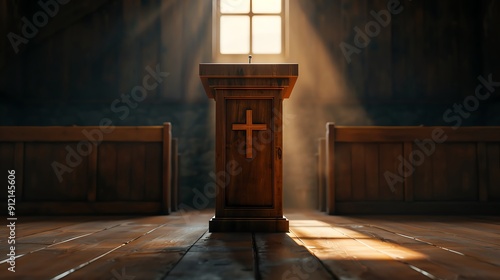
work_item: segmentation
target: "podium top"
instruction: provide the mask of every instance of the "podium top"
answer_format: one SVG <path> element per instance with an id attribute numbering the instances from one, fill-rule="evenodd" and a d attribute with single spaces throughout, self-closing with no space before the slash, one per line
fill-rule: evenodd
<path id="1" fill-rule="evenodd" d="M 258 86 L 263 87 L 280 87 L 285 89 L 283 98 L 288 98 L 297 79 L 298 75 L 298 64 L 289 63 L 277 64 L 252 63 L 250 64 L 239 64 L 201 63 L 199 66 L 199 74 L 206 92 L 209 98 L 214 98 L 215 87 L 243 87 L 247 86 L 254 87 Z M 288 83 L 281 83 L 286 79 Z M 228 81 L 226 83 L 220 81 L 222 80 Z M 258 80 L 261 82 L 254 82 Z"/>

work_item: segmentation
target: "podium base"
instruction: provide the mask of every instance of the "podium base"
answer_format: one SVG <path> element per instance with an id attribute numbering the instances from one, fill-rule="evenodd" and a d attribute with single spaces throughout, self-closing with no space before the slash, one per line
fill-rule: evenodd
<path id="1" fill-rule="evenodd" d="M 289 221 L 286 217 L 278 218 L 217 218 L 214 216 L 209 222 L 209 232 L 289 232 Z"/>

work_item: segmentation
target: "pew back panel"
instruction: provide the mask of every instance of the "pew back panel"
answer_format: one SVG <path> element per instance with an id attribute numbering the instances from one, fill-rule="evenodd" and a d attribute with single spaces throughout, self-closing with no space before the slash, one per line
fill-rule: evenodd
<path id="1" fill-rule="evenodd" d="M 122 214 L 169 213 L 171 208 L 170 188 L 171 166 L 171 123 L 166 123 L 162 126 L 136 127 L 77 127 L 0 127 L 0 168 L 5 171 L 16 170 L 16 206 L 18 214 Z M 2 192 L 0 198 L 6 202 L 6 193 Z"/>
<path id="2" fill-rule="evenodd" d="M 332 123 L 327 123 L 327 213 L 332 214 L 362 213 L 367 214 L 390 213 L 394 214 L 411 213 L 427 214 L 444 213 L 500 213 L 500 127 L 464 127 L 457 129 L 449 127 L 350 127 L 336 126 Z"/>

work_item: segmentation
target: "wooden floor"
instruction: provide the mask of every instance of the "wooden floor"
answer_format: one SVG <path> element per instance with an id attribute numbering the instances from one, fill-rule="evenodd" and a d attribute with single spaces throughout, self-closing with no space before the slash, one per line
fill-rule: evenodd
<path id="1" fill-rule="evenodd" d="M 286 214 L 290 221 L 290 232 L 286 234 L 236 233 L 208 233 L 208 220 L 214 212 L 204 212 L 188 215 L 175 214 L 167 216 L 129 217 L 19 217 L 16 226 L 16 253 L 15 274 L 8 271 L 6 238 L 8 233 L 5 226 L 1 227 L 0 246 L 1 250 L 0 279 L 197 279 L 429 279 L 500 279 L 500 217 L 484 216 L 463 217 L 449 216 L 328 216 L 318 212 Z"/>

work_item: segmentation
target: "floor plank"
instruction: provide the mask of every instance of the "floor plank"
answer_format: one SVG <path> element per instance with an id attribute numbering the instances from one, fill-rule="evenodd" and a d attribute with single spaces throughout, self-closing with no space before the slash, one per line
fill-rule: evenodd
<path id="1" fill-rule="evenodd" d="M 485 238 L 481 236 L 482 230 L 474 220 L 462 217 L 441 217 L 419 216 L 413 217 L 401 216 L 397 217 L 391 216 L 378 217 L 374 216 L 356 217 L 316 216 L 318 223 L 324 222 L 329 225 L 334 225 L 337 221 L 335 229 L 350 238 L 355 239 L 367 246 L 391 257 L 395 260 L 402 262 L 426 276 L 438 279 L 500 279 L 500 268 L 498 264 L 500 248 L 490 242 L 478 241 Z M 475 224 L 475 231 L 470 230 L 471 224 Z M 487 224 L 487 228 L 492 229 L 492 224 Z M 443 219 L 450 222 L 442 223 Z"/>
<path id="2" fill-rule="evenodd" d="M 139 276 L 143 279 L 159 279 L 168 273 L 182 257 L 192 244 L 202 236 L 206 231 L 206 227 L 181 227 L 163 226 L 131 242 L 125 246 L 121 247 L 100 259 L 68 275 L 67 279 L 109 279 L 113 277 L 120 279 L 115 275 L 126 275 L 129 277 L 134 277 Z"/>
<path id="3" fill-rule="evenodd" d="M 493 279 L 498 276 L 498 269 L 500 268 L 477 259 L 466 256 L 444 249 L 446 247 L 437 247 L 431 244 L 420 242 L 416 244 L 412 243 L 405 243 L 404 247 L 396 243 L 385 242 L 374 238 L 366 238 L 368 235 L 362 233 L 356 228 L 357 234 L 362 234 L 366 237 L 362 242 L 366 245 L 397 260 L 417 269 L 426 275 L 432 275 L 439 279 L 459 279 L 461 278 L 470 279 L 474 277 L 477 279 Z M 344 228 L 337 229 L 342 232 L 347 236 L 353 237 L 352 230 Z M 405 234 L 411 234 L 409 231 Z"/>
<path id="4" fill-rule="evenodd" d="M 465 239 L 459 236 L 447 236 L 442 234 L 442 233 L 430 231 L 424 232 L 414 231 L 414 235 L 403 234 L 394 230 L 400 230 L 400 228 L 395 229 L 389 227 L 385 227 L 381 225 L 375 226 L 365 226 L 357 230 L 377 239 L 406 246 L 419 245 L 429 245 L 438 249 L 447 250 L 465 255 L 474 258 L 479 261 L 489 263 L 500 267 L 500 248 L 497 246 L 491 246 L 491 244 L 474 241 L 469 239 Z"/>
<path id="5" fill-rule="evenodd" d="M 304 243 L 301 242 L 293 232 L 287 234 L 283 233 L 266 234 L 258 233 L 254 234 L 254 242 L 258 256 L 258 264 L 259 269 L 258 274 L 261 279 L 327 279 L 331 279 L 335 277 L 322 266 L 321 262 L 305 248 Z"/>
<path id="6" fill-rule="evenodd" d="M 30 278 L 33 274 L 42 279 L 49 279 L 53 277 L 61 276 L 88 263 L 123 246 L 140 237 L 144 234 L 164 223 L 167 216 L 155 216 L 151 217 L 140 217 L 122 220 L 105 219 L 105 222 L 97 222 L 99 230 L 85 234 L 79 238 L 74 238 L 64 242 L 60 242 L 53 245 L 42 248 L 42 250 L 34 250 L 16 260 L 16 266 L 19 270 L 15 274 L 15 279 Z M 27 238 L 29 243 L 22 239 L 18 240 L 18 245 L 22 249 L 23 245 L 32 246 L 34 249 L 44 243 L 44 235 L 41 241 L 37 241 L 38 236 L 33 235 Z M 6 271 L 7 264 L 3 263 L 0 267 L 0 271 Z M 39 260 L 50 260 L 50 265 L 44 262 Z M 68 231 L 73 235 L 75 232 Z M 83 233 L 89 231 L 85 229 Z M 47 234 L 44 231 L 42 235 Z"/>
<path id="7" fill-rule="evenodd" d="M 80 266 L 112 250 L 117 248 L 141 235 L 154 227 L 152 226 L 135 225 L 137 226 L 119 226 L 74 240 L 23 256 L 16 261 L 17 265 L 20 269 L 16 273 L 16 277 L 24 277 L 29 278 L 29 275 L 36 271 L 36 275 L 41 279 L 50 279 Z M 50 267 L 47 263 L 39 260 L 51 260 Z"/>
<path id="8" fill-rule="evenodd" d="M 68 217 L 23 217 L 16 226 L 19 233 L 16 240 L 16 273 L 9 272 L 4 258 L 0 259 L 0 279 L 256 279 L 260 280 L 277 279 L 500 279 L 500 218 L 494 216 L 331 216 L 316 212 L 295 212 L 287 213 L 290 223 L 290 232 L 273 234 L 255 233 L 208 233 L 208 221 L 213 214 L 213 209 L 204 212 L 182 213 L 178 212 L 167 216 L 112 216 L 104 217 L 90 216 Z M 7 230 L 2 229 L 0 238 L 1 252 L 5 256 Z"/>
<path id="9" fill-rule="evenodd" d="M 330 270 L 341 279 L 387 279 L 388 275 L 397 275 L 404 279 L 428 279 L 427 277 L 416 271 L 406 264 L 365 244 L 362 240 L 368 238 L 362 235 L 354 236 L 350 236 L 337 227 L 333 227 L 324 222 L 311 220 L 310 222 L 304 221 L 297 223 L 291 222 L 291 230 Z"/>
<path id="10" fill-rule="evenodd" d="M 85 216 L 81 216 L 69 218 L 63 218 L 54 216 L 44 217 L 28 216 L 30 217 L 18 217 L 16 224 L 16 238 L 25 237 L 34 234 L 44 232 L 49 232 L 57 229 L 62 228 L 73 225 L 77 225 L 82 223 L 86 221 L 90 221 L 95 220 L 100 218 Z M 0 233 L 4 231 L 3 227 Z"/>
<path id="11" fill-rule="evenodd" d="M 407 239 L 414 239 L 418 243 L 422 243 L 455 253 L 461 254 L 475 259 L 476 261 L 488 263 L 500 267 L 500 246 L 498 245 L 497 234 L 491 232 L 483 231 L 483 227 L 476 224 L 476 229 L 472 230 L 462 225 L 469 224 L 463 217 L 453 223 L 453 225 L 439 222 L 421 222 L 417 221 L 410 224 L 403 224 L 400 222 L 390 222 L 377 219 L 375 223 L 370 218 L 371 225 L 366 226 L 359 231 L 364 231 L 370 227 L 373 233 L 374 228 L 382 229 L 375 235 L 384 236 L 383 238 L 397 238 L 403 236 Z M 389 236 L 382 231 L 390 232 Z M 497 230 L 500 231 L 500 226 L 497 226 Z M 488 237 L 486 239 L 483 235 Z"/>
<path id="12" fill-rule="evenodd" d="M 36 231 L 33 229 L 29 235 L 25 235 L 20 237 L 16 236 L 16 253 L 19 255 L 24 255 L 31 252 L 34 252 L 52 247 L 64 243 L 87 236 L 91 234 L 118 226 L 128 220 L 126 219 L 109 220 L 97 219 L 99 221 L 87 222 L 69 224 L 66 226 L 62 226 L 62 223 L 56 222 L 57 227 L 53 227 L 42 225 L 40 231 Z M 7 259 L 3 259 L 0 264 L 4 263 Z M 52 224 L 53 220 L 46 222 Z"/>
<path id="13" fill-rule="evenodd" d="M 252 241 L 252 233 L 240 233 L 236 234 L 228 233 L 206 233 L 202 238 L 197 241 L 165 279 L 254 279 L 254 261 Z"/>

